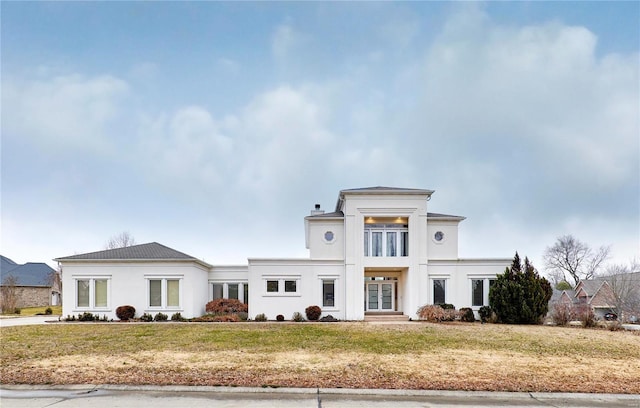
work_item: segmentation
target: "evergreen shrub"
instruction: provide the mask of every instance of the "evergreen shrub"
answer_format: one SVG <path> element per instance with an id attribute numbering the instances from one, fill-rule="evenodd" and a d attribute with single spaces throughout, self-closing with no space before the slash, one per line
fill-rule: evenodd
<path id="1" fill-rule="evenodd" d="M 490 306 L 483 306 L 481 307 L 480 307 L 478 312 L 481 322 L 484 323 L 488 322 L 491 318 L 493 312 Z"/>
<path id="2" fill-rule="evenodd" d="M 154 321 L 167 321 L 168 319 L 168 315 L 161 312 L 160 312 L 156 314 L 154 318 Z"/>
<path id="3" fill-rule="evenodd" d="M 140 320 L 144 322 L 151 322 L 153 321 L 153 317 L 152 315 L 148 313 L 144 313 L 144 314 L 140 316 Z"/>
<path id="4" fill-rule="evenodd" d="M 466 322 L 475 322 L 475 316 L 473 310 L 470 308 L 461 308 L 460 311 L 460 317 L 461 321 Z"/>
<path id="5" fill-rule="evenodd" d="M 546 278 L 541 277 L 527 258 L 522 264 L 516 251 L 511 267 L 507 267 L 504 273 L 497 277 L 489 292 L 490 305 L 500 322 L 510 324 L 540 324 L 548 311 L 548 303 L 552 294 L 552 286 Z"/>
<path id="6" fill-rule="evenodd" d="M 172 321 L 185 321 L 186 319 L 182 317 L 181 313 L 179 312 L 173 313 L 170 319 Z"/>

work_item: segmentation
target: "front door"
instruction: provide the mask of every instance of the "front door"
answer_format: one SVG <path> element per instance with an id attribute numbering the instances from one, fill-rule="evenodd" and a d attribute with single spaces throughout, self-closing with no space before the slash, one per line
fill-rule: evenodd
<path id="1" fill-rule="evenodd" d="M 389 282 L 387 283 L 366 283 L 366 298 L 367 302 L 366 309 L 368 311 L 395 311 L 394 292 L 394 283 Z"/>

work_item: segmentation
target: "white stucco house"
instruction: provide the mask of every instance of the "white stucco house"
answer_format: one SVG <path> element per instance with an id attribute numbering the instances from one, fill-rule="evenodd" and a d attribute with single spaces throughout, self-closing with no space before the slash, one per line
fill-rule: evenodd
<path id="1" fill-rule="evenodd" d="M 115 309 L 122 304 L 134 305 L 138 314 L 163 312 L 170 315 L 179 311 L 185 318 L 203 315 L 206 302 L 216 298 L 236 298 L 248 304 L 250 319 L 263 312 L 272 320 L 280 313 L 287 318 L 311 305 L 319 305 L 324 314 L 345 320 L 364 320 L 366 315 L 395 314 L 415 318 L 419 307 L 426 304 L 450 303 L 458 307 L 471 307 L 475 310 L 488 303 L 489 287 L 496 275 L 502 273 L 511 262 L 511 258 L 487 259 L 464 259 L 458 257 L 458 225 L 465 217 L 427 212 L 433 190 L 380 187 L 340 190 L 334 212 L 324 212 L 318 204 L 304 220 L 306 246 L 309 251 L 309 258 L 249 258 L 247 265 L 225 266 L 212 265 L 155 242 L 123 248 L 57 258 L 61 266 L 64 291 L 63 316 L 87 311 L 115 318 Z"/>

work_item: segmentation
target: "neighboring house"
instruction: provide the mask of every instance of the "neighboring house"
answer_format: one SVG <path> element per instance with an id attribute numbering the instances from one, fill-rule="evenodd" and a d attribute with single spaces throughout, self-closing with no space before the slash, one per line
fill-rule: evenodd
<path id="1" fill-rule="evenodd" d="M 606 313 L 621 313 L 625 315 L 620 317 L 624 320 L 636 321 L 640 307 L 640 272 L 636 272 L 602 277 L 580 281 L 573 290 L 554 291 L 553 295 L 550 301 L 550 312 L 557 304 L 563 304 L 578 308 L 584 306 L 590 308 L 597 319 L 603 319 Z"/>
<path id="2" fill-rule="evenodd" d="M 574 297 L 576 305 L 588 305 L 593 311 L 596 318 L 603 319 L 605 314 L 611 312 L 615 307 L 613 293 L 609 284 L 606 280 L 602 279 L 581 280 L 574 290 L 575 294 Z"/>
<path id="3" fill-rule="evenodd" d="M 347 320 L 363 320 L 367 314 L 396 314 L 414 318 L 419 307 L 426 304 L 451 303 L 458 307 L 472 307 L 475 311 L 487 304 L 490 283 L 511 264 L 511 258 L 489 259 L 463 259 L 458 257 L 458 225 L 465 217 L 427 212 L 427 204 L 433 194 L 432 190 L 378 187 L 340 191 L 334 212 L 325 213 L 318 204 L 305 219 L 305 243 L 309 253 L 309 258 L 249 258 L 247 265 L 215 266 L 156 243 L 58 258 L 62 268 L 63 285 L 71 289 L 64 292 L 63 315 L 88 311 L 115 318 L 115 307 L 126 304 L 132 304 L 139 314 L 161 312 L 169 314 L 180 312 L 186 317 L 202 315 L 207 301 L 218 298 L 236 298 L 248 304 L 250 318 L 262 312 L 272 319 L 279 314 L 289 317 L 295 312 L 303 312 L 308 305 L 320 305 L 324 314 Z"/>
<path id="4" fill-rule="evenodd" d="M 48 265 L 44 263 L 29 262 L 24 264 L 18 264 L 6 257 L 0 255 L 0 274 L 1 278 L 0 282 L 3 289 L 0 293 L 0 304 L 3 304 L 10 286 L 14 292 L 15 300 L 15 307 L 20 308 L 55 305 L 59 305 L 61 300 L 61 292 L 60 281 L 56 275 L 56 271 Z"/>

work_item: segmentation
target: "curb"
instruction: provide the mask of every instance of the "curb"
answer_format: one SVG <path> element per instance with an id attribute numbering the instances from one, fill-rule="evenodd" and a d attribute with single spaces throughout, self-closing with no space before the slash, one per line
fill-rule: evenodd
<path id="1" fill-rule="evenodd" d="M 439 397 L 448 398 L 472 397 L 515 400 L 546 399 L 580 400 L 587 399 L 596 399 L 602 401 L 624 400 L 633 401 L 640 401 L 640 395 L 636 394 L 569 393 L 537 392 L 505 392 L 471 391 L 431 390 L 388 389 L 357 389 L 335 388 L 299 388 L 249 387 L 203 386 L 163 386 L 151 385 L 73 384 L 71 385 L 0 385 L 0 390 L 25 391 L 71 391 L 88 392 L 96 390 L 132 392 L 201 392 L 225 394 L 261 394 L 316 395 L 380 396 L 389 397 Z"/>

